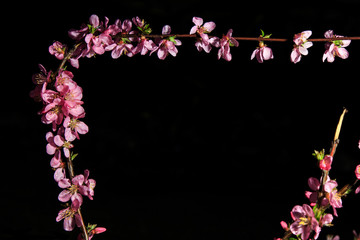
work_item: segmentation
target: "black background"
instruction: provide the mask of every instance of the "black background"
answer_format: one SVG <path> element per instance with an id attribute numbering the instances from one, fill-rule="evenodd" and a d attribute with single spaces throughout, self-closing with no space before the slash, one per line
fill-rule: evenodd
<path id="1" fill-rule="evenodd" d="M 107 16 L 112 24 L 117 18 L 124 19 L 139 16 L 149 22 L 154 33 L 161 33 L 162 25 L 169 24 L 173 33 L 188 33 L 193 25 L 192 17 L 197 16 L 217 24 L 213 34 L 221 36 L 231 27 L 235 36 L 258 36 L 261 29 L 277 38 L 289 38 L 287 43 L 267 43 L 273 50 L 275 58 L 262 64 L 249 60 L 258 43 L 241 41 L 239 47 L 231 49 L 233 61 L 217 60 L 216 48 L 209 54 L 197 52 L 193 39 L 183 39 L 177 57 L 168 56 L 164 62 L 155 55 L 129 57 L 123 56 L 114 61 L 108 53 L 93 59 L 80 59 L 80 70 L 72 69 L 76 81 L 84 90 L 85 121 L 91 130 L 74 143 L 79 156 L 75 161 L 76 175 L 89 168 L 91 177 L 97 181 L 94 200 L 86 200 L 82 208 L 85 221 L 105 226 L 109 230 L 95 239 L 271 239 L 276 236 L 281 237 L 283 232 L 279 224 L 281 220 L 289 221 L 292 206 L 307 203 L 303 191 L 308 190 L 307 179 L 311 176 L 319 177 L 320 173 L 311 154 L 314 149 L 330 148 L 338 119 L 344 107 L 348 109 L 341 134 L 341 142 L 334 161 L 331 177 L 336 178 L 341 186 L 354 180 L 354 167 L 359 163 L 359 151 L 357 145 L 360 135 L 359 121 L 358 76 L 360 44 L 354 40 L 348 48 L 350 55 L 346 61 L 338 58 L 331 64 L 322 62 L 323 43 L 316 43 L 296 66 L 290 62 L 293 34 L 311 29 L 315 39 L 331 28 L 338 35 L 359 36 L 359 4 L 355 1 L 329 1 L 309 3 L 276 1 L 230 2 L 193 1 L 113 1 L 14 3 L 2 9 L 2 58 L 7 62 L 2 64 L 2 111 L 0 120 L 2 144 L 2 167 L 1 182 L 2 202 L 0 239 L 67 239 L 75 236 L 62 230 L 62 224 L 55 221 L 58 211 L 62 208 L 56 197 L 60 191 L 53 179 L 53 172 L 49 165 L 50 158 L 45 151 L 45 134 L 51 128 L 42 124 L 36 112 L 42 107 L 27 96 L 32 87 L 31 76 L 38 71 L 37 63 L 41 63 L 48 69 L 56 69 L 59 61 L 48 54 L 48 47 L 55 40 L 71 44 L 66 32 L 87 22 L 90 14 L 96 14 L 102 19 Z M 325 229 L 319 239 L 325 239 L 325 233 L 338 233 L 344 239 L 351 239 L 353 229 L 359 230 L 358 196 L 344 199 L 344 208 L 338 210 L 339 217 L 334 220 L 335 228 Z"/>

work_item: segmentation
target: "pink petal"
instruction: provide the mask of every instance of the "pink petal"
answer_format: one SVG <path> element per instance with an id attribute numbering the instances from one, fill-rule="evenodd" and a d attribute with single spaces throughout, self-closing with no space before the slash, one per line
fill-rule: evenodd
<path id="1" fill-rule="evenodd" d="M 308 51 L 305 47 L 299 46 L 299 52 L 303 55 L 308 55 Z"/>
<path id="2" fill-rule="evenodd" d="M 301 59 L 301 54 L 299 52 L 297 48 L 294 48 L 291 54 L 290 58 L 293 63 L 296 63 L 300 61 Z"/>
<path id="3" fill-rule="evenodd" d="M 201 26 L 203 23 L 203 19 L 199 17 L 193 17 L 192 22 L 197 26 Z"/>
<path id="4" fill-rule="evenodd" d="M 159 58 L 159 59 L 164 60 L 165 59 L 167 54 L 167 50 L 162 47 L 161 48 L 160 47 L 157 53 L 157 54 Z"/>
<path id="5" fill-rule="evenodd" d="M 82 121 L 78 121 L 76 128 L 76 130 L 79 132 L 77 133 L 84 134 L 88 133 L 89 129 L 87 125 L 83 122 Z"/>
<path id="6" fill-rule="evenodd" d="M 69 179 L 65 178 L 64 178 L 59 181 L 58 182 L 58 186 L 61 188 L 66 188 L 71 187 L 71 184 Z"/>
<path id="7" fill-rule="evenodd" d="M 217 25 L 213 22 L 206 22 L 204 25 L 204 29 L 208 32 L 209 32 L 213 31 L 216 26 Z"/>
<path id="8" fill-rule="evenodd" d="M 162 34 L 170 34 L 171 32 L 171 27 L 169 25 L 165 25 L 162 30 Z"/>
<path id="9" fill-rule="evenodd" d="M 263 47 L 263 51 L 262 52 L 263 58 L 264 60 L 268 60 L 273 58 L 273 56 L 271 48 L 267 47 Z"/>
<path id="10" fill-rule="evenodd" d="M 71 192 L 68 190 L 66 189 L 61 192 L 60 193 L 58 196 L 58 200 L 62 202 L 68 202 L 70 200 L 71 196 Z"/>
<path id="11" fill-rule="evenodd" d="M 195 34 L 198 28 L 199 27 L 195 25 L 195 26 L 192 27 L 190 31 L 190 34 Z"/>
<path id="12" fill-rule="evenodd" d="M 336 48 L 336 50 L 337 56 L 343 59 L 345 59 L 349 57 L 349 53 L 345 48 L 340 47 Z"/>
<path id="13" fill-rule="evenodd" d="M 310 30 L 306 30 L 308 31 L 303 31 L 302 33 L 304 37 L 304 38 L 308 39 L 312 34 L 312 31 Z"/>
<path id="14" fill-rule="evenodd" d="M 308 184 L 311 190 L 315 191 L 319 190 L 320 186 L 320 183 L 318 179 L 313 177 L 310 177 L 308 180 Z"/>
<path id="15" fill-rule="evenodd" d="M 92 26 L 97 27 L 99 26 L 99 17 L 97 15 L 93 14 L 92 16 L 91 14 L 89 21 Z"/>
<path id="16" fill-rule="evenodd" d="M 66 217 L 64 220 L 63 227 L 65 231 L 71 231 L 73 230 L 75 226 L 75 222 L 73 218 L 74 217 Z"/>

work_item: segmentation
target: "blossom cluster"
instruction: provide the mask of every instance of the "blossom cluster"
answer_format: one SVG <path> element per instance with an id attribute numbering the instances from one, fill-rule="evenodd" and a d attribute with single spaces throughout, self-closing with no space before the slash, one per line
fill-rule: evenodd
<path id="1" fill-rule="evenodd" d="M 322 171 L 322 175 L 320 179 L 311 176 L 308 180 L 308 184 L 311 191 L 306 191 L 304 196 L 309 200 L 309 204 L 298 205 L 294 206 L 290 214 L 293 221 L 291 224 L 287 224 L 285 221 L 281 221 L 281 226 L 285 231 L 289 231 L 297 237 L 293 239 L 299 239 L 303 240 L 312 239 L 317 239 L 321 231 L 322 227 L 331 226 L 334 216 L 338 217 L 337 209 L 343 207 L 342 198 L 348 194 L 353 190 L 352 188 L 360 179 L 360 164 L 356 167 L 355 172 L 356 181 L 351 186 L 347 185 L 339 190 L 337 181 L 335 179 L 331 179 L 329 175 L 334 157 L 330 154 L 325 155 L 325 150 L 320 151 L 315 151 L 313 155 L 318 161 L 318 166 Z M 355 189 L 355 194 L 360 193 L 360 185 Z M 332 214 L 325 211 L 331 207 L 332 209 Z"/>
<path id="2" fill-rule="evenodd" d="M 335 56 L 339 57 L 346 60 L 349 56 L 349 54 L 345 47 L 349 46 L 352 40 L 334 40 L 325 43 L 325 51 L 323 55 L 322 61 L 334 62 Z M 295 44 L 290 57 L 293 63 L 297 63 L 301 60 L 301 56 L 304 55 L 304 56 L 308 55 L 308 48 L 313 47 L 313 42 L 307 40 L 312 35 L 312 31 L 308 30 L 295 35 L 293 40 Z M 324 33 L 324 37 L 331 39 L 345 37 L 340 35 L 334 35 L 333 30 L 329 30 Z"/>
<path id="3" fill-rule="evenodd" d="M 66 165 L 63 156 L 70 162 L 77 156 L 70 151 L 74 146 L 73 141 L 80 138 L 78 134 L 86 134 L 89 130 L 87 125 L 81 120 L 85 115 L 82 98 L 82 89 L 73 79 L 74 76 L 72 72 L 62 69 L 56 73 L 48 72 L 43 65 L 39 65 L 40 69 L 40 73 L 33 75 L 33 81 L 36 85 L 35 89 L 29 95 L 36 100 L 42 102 L 44 106 L 39 112 L 42 123 L 52 125 L 52 131 L 46 133 L 46 138 L 47 142 L 46 149 L 47 154 L 53 156 L 50 162 L 50 166 L 55 170 L 54 175 L 54 179 L 58 184 L 59 187 L 63 189 L 58 196 L 59 201 L 66 203 L 71 200 L 71 205 L 64 209 L 60 210 L 56 219 L 57 221 L 64 220 L 64 229 L 67 231 L 72 231 L 76 225 L 81 227 L 78 211 L 83 202 L 83 196 L 87 196 L 89 199 L 93 199 L 95 185 L 96 181 L 89 178 L 89 170 L 85 170 L 84 174 L 80 174 L 75 176 L 66 176 Z M 64 58 L 63 54 L 58 53 L 61 51 L 55 49 L 63 47 L 60 43 L 56 42 L 49 48 L 49 53 L 57 52 L 56 57 L 60 59 Z"/>
<path id="4" fill-rule="evenodd" d="M 66 231 L 71 231 L 77 226 L 82 228 L 83 233 L 78 239 L 90 239 L 96 234 L 104 232 L 105 228 L 98 227 L 94 224 L 89 224 L 86 228 L 80 210 L 83 203 L 83 196 L 93 200 L 96 183 L 95 179 L 89 179 L 89 170 L 85 170 L 83 174 L 74 175 L 72 162 L 78 154 L 73 153 L 74 141 L 80 139 L 80 135 L 87 134 L 90 128 L 82 121 L 85 116 L 82 88 L 74 80 L 74 74 L 66 67 L 67 62 L 74 68 L 80 68 L 79 59 L 85 57 L 90 58 L 110 51 L 112 59 L 116 59 L 124 55 L 132 57 L 138 54 L 143 55 L 156 53 L 157 57 L 163 61 L 169 55 L 176 57 L 178 53 L 178 48 L 182 43 L 179 38 L 194 38 L 196 50 L 208 53 L 213 49 L 217 47 L 217 58 L 232 61 L 231 48 L 240 46 L 238 40 L 258 40 L 258 46 L 251 54 L 250 59 L 255 59 L 260 63 L 275 58 L 272 49 L 263 42 L 271 40 L 271 34 L 265 34 L 262 29 L 259 38 L 242 38 L 233 36 L 233 29 L 229 29 L 222 37 L 208 35 L 217 27 L 214 22 L 205 22 L 201 17 L 192 17 L 193 25 L 188 34 L 171 34 L 172 28 L 168 25 L 163 26 L 161 35 L 151 35 L 152 30 L 144 20 L 138 17 L 122 20 L 117 19 L 113 24 L 109 24 L 109 20 L 106 16 L 102 22 L 97 15 L 91 15 L 88 24 L 81 25 L 79 29 L 72 29 L 68 31 L 69 37 L 77 42 L 72 48 L 56 40 L 48 49 L 50 54 L 62 62 L 56 71 L 48 71 L 44 66 L 39 64 L 40 72 L 32 76 L 33 83 L 37 86 L 29 94 L 35 101 L 42 102 L 43 106 L 38 113 L 41 117 L 41 122 L 50 125 L 52 131 L 46 132 L 46 153 L 52 156 L 50 165 L 54 170 L 54 179 L 62 190 L 58 196 L 58 200 L 66 204 L 65 208 L 59 211 L 56 221 L 64 220 L 63 226 Z M 350 193 L 351 187 L 337 190 L 338 183 L 329 177 L 329 173 L 333 159 L 333 154 L 326 155 L 322 152 L 314 152 L 323 174 L 321 178 L 309 178 L 308 183 L 311 190 L 304 193 L 310 202 L 309 204 L 297 205 L 291 210 L 292 224 L 281 222 L 283 228 L 294 235 L 299 239 L 306 240 L 311 238 L 317 239 L 322 227 L 331 225 L 334 216 L 338 216 L 337 209 L 342 207 L 342 197 Z M 335 35 L 331 29 L 324 33 L 326 40 L 323 61 L 333 62 L 337 56 L 343 59 L 348 58 L 349 54 L 345 47 L 349 46 L 352 40 L 345 40 L 339 35 Z M 308 55 L 308 49 L 314 44 L 311 40 L 312 31 L 308 30 L 294 35 L 294 45 L 289 59 L 294 63 L 298 63 L 302 57 Z M 356 183 L 360 178 L 360 164 L 355 169 Z M 333 214 L 325 212 L 331 206 L 333 210 Z M 354 192 L 360 193 L 360 186 Z"/>
<path id="5" fill-rule="evenodd" d="M 190 35 L 176 34 L 171 35 L 171 26 L 165 25 L 162 30 L 162 35 L 149 35 L 153 31 L 146 22 L 138 17 L 122 21 L 117 19 L 114 24 L 109 25 L 109 20 L 106 16 L 104 21 L 100 21 L 98 15 L 92 15 L 89 20 L 89 24 L 83 24 L 80 29 L 71 29 L 68 36 L 77 41 L 83 41 L 77 49 L 68 60 L 72 66 L 78 68 L 79 64 L 78 59 L 82 57 L 91 57 L 96 54 L 100 55 L 110 50 L 112 58 L 116 59 L 123 55 L 131 57 L 137 54 L 145 55 L 148 53 L 151 55 L 156 52 L 159 59 L 164 60 L 169 54 L 175 57 L 178 52 L 177 46 L 181 46 L 182 42 L 175 36 L 184 37 L 196 37 L 195 46 L 200 53 L 203 49 L 207 54 L 211 51 L 213 47 L 218 48 L 218 59 L 222 58 L 228 61 L 232 61 L 232 56 L 230 52 L 230 47 L 239 47 L 238 39 L 246 40 L 248 38 L 232 37 L 233 29 L 229 29 L 226 35 L 221 38 L 207 35 L 215 29 L 216 25 L 213 21 L 204 23 L 203 19 L 199 17 L 193 17 L 192 21 L 195 25 L 190 30 Z M 333 62 L 336 56 L 344 59 L 348 58 L 349 54 L 345 47 L 349 46 L 352 40 L 332 40 L 343 36 L 334 34 L 332 29 L 325 32 L 324 36 L 330 40 L 325 42 L 325 51 L 323 55 L 323 61 Z M 294 35 L 293 41 L 295 43 L 289 59 L 294 63 L 298 63 L 302 56 L 308 55 L 308 50 L 314 43 L 307 39 L 312 35 L 312 31 L 308 30 Z M 269 60 L 274 58 L 272 49 L 264 43 L 264 39 L 270 41 L 271 34 L 266 35 L 261 29 L 259 45 L 253 52 L 250 58 L 252 59 L 256 58 L 259 63 L 263 63 L 264 60 Z M 49 49 L 50 53 L 60 59 L 64 58 L 66 46 L 56 41 Z M 152 37 L 155 38 L 153 42 Z"/>

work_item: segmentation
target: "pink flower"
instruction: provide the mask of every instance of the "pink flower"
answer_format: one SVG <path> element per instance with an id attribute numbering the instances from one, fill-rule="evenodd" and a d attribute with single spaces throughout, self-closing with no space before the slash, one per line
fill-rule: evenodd
<path id="1" fill-rule="evenodd" d="M 40 69 L 40 73 L 35 74 L 32 76 L 32 80 L 34 84 L 41 85 L 45 82 L 50 82 L 50 79 L 52 71 L 47 72 L 47 71 L 43 65 L 40 64 L 38 65 Z"/>
<path id="2" fill-rule="evenodd" d="M 315 234 L 314 239 L 317 239 L 321 230 L 319 224 L 314 215 L 314 213 L 312 209 L 309 205 L 305 204 L 304 203 L 302 207 L 298 205 L 293 208 L 291 212 L 291 215 L 294 221 L 295 222 L 290 225 L 290 228 L 291 232 L 295 235 L 301 235 L 301 239 L 303 240 L 307 240 L 309 237 L 312 231 L 315 231 Z"/>
<path id="3" fill-rule="evenodd" d="M 274 58 L 272 50 L 263 43 L 263 41 L 260 41 L 259 43 L 259 47 L 256 48 L 253 52 L 251 56 L 251 60 L 254 59 L 255 56 L 256 58 L 259 63 L 263 63 L 264 59 L 265 60 L 273 59 Z"/>
<path id="4" fill-rule="evenodd" d="M 118 58 L 123 54 L 127 55 L 129 57 L 135 56 L 134 55 L 133 49 L 134 47 L 131 43 L 131 39 L 126 37 L 122 37 L 121 35 L 132 34 L 135 32 L 131 31 L 132 26 L 132 22 L 131 21 L 127 19 L 123 21 L 123 24 L 118 18 L 115 23 L 109 27 L 112 31 L 111 34 L 113 35 L 117 35 L 116 39 L 115 38 L 114 43 L 113 43 L 109 45 L 104 49 L 107 51 L 112 51 L 111 55 L 113 59 L 117 59 Z M 117 34 L 119 33 L 122 33 L 118 35 Z"/>
<path id="5" fill-rule="evenodd" d="M 69 30 L 68 33 L 69 37 L 73 39 L 78 41 L 85 37 L 88 33 L 93 34 L 97 32 L 101 32 L 104 30 L 103 23 L 99 21 L 99 17 L 96 15 L 94 14 L 90 16 L 89 20 L 89 24 L 82 24 L 81 29 L 77 30 L 73 29 Z M 106 17 L 105 20 L 106 24 L 108 21 L 108 20 Z"/>
<path id="6" fill-rule="evenodd" d="M 55 86 L 56 90 L 60 92 L 64 91 L 64 87 L 65 89 L 66 87 L 72 89 L 76 87 L 76 82 L 71 79 L 74 77 L 74 76 L 72 72 L 65 70 L 60 70 L 57 77 L 56 76 Z"/>
<path id="7" fill-rule="evenodd" d="M 60 60 L 62 60 L 64 57 L 65 52 L 66 48 L 66 46 L 61 43 L 57 41 L 53 43 L 49 48 L 49 52 L 51 55 L 55 55 L 56 58 Z"/>
<path id="8" fill-rule="evenodd" d="M 293 40 L 295 44 L 291 54 L 291 61 L 294 63 L 300 62 L 302 54 L 303 55 L 307 55 L 308 53 L 307 47 L 308 48 L 309 48 L 314 45 L 313 44 L 312 42 L 307 41 L 307 39 L 311 36 L 312 32 L 313 31 L 307 30 L 309 31 L 304 31 L 301 33 L 295 34 Z"/>
<path id="9" fill-rule="evenodd" d="M 54 141 L 54 136 L 52 132 L 48 132 L 46 135 L 46 139 L 48 142 L 48 144 L 46 146 L 46 152 L 50 155 L 54 155 L 50 162 L 50 166 L 53 168 L 58 168 L 61 166 L 62 162 L 61 155 L 61 151 Z"/>
<path id="10" fill-rule="evenodd" d="M 82 186 L 84 182 L 84 177 L 81 173 L 80 175 L 74 176 L 71 181 L 68 179 L 65 181 L 63 179 L 63 183 L 64 183 L 62 187 L 68 189 L 64 189 L 58 196 L 58 200 L 62 202 L 66 202 L 70 200 L 70 198 L 73 203 L 76 199 L 78 202 L 80 207 L 82 205 L 83 201 L 82 195 L 80 193 L 80 189 Z"/>
<path id="11" fill-rule="evenodd" d="M 326 59 L 328 62 L 332 62 L 335 60 L 335 56 L 337 56 L 343 59 L 344 59 L 348 58 L 349 54 L 345 47 L 349 46 L 351 42 L 351 40 L 333 40 L 335 41 L 327 42 L 325 45 L 325 52 L 323 55 L 323 63 Z M 325 38 L 333 38 L 344 37 L 342 36 L 333 34 L 333 30 L 329 30 L 324 34 Z"/>
<path id="12" fill-rule="evenodd" d="M 89 198 L 89 199 L 93 200 L 94 193 L 94 189 L 96 185 L 96 181 L 93 179 L 88 179 L 89 175 L 89 170 L 86 169 L 84 172 L 84 184 L 82 188 L 81 187 L 81 192 L 84 196 L 88 196 Z"/>
<path id="13" fill-rule="evenodd" d="M 331 168 L 332 163 L 333 159 L 334 158 L 330 155 L 326 155 L 323 159 L 319 161 L 319 166 L 321 170 L 325 171 L 329 171 Z"/>
<path id="14" fill-rule="evenodd" d="M 324 186 L 324 191 L 328 193 L 329 193 L 329 202 L 332 207 L 333 207 L 333 211 L 335 216 L 339 216 L 337 214 L 336 208 L 342 208 L 342 203 L 341 196 L 338 192 L 336 188 L 338 185 L 336 181 L 335 180 L 331 180 L 327 182 L 326 182 Z"/>
<path id="15" fill-rule="evenodd" d="M 94 193 L 94 189 L 96 185 L 96 181 L 93 179 L 88 179 L 89 175 L 89 170 L 86 169 L 84 172 L 84 176 L 83 174 L 76 175 L 78 176 L 73 177 L 71 181 L 70 180 L 65 178 L 61 180 L 61 186 L 59 185 L 62 188 L 66 188 L 60 193 L 58 197 L 59 201 L 66 202 L 70 200 L 70 198 L 73 202 L 76 198 L 78 200 L 80 205 L 82 205 L 83 200 L 82 196 L 86 196 L 91 200 L 93 200 Z"/>
<path id="16" fill-rule="evenodd" d="M 178 51 L 176 47 L 176 46 L 180 46 L 182 44 L 180 40 L 176 39 L 175 40 L 175 36 L 172 36 L 165 39 L 163 39 L 158 43 L 158 47 L 151 51 L 150 55 L 157 50 L 157 55 L 159 59 L 164 60 L 167 56 L 169 53 L 173 56 L 175 57 L 177 55 Z M 162 30 L 162 34 L 165 35 L 167 35 L 171 33 L 171 28 L 169 25 L 165 25 Z"/>
<path id="17" fill-rule="evenodd" d="M 157 49 L 157 47 L 155 43 L 152 40 L 146 39 L 147 38 L 143 36 L 138 44 L 132 51 L 134 54 L 141 53 L 139 54 L 143 55 L 147 54 L 148 51 L 152 51 Z"/>
<path id="18" fill-rule="evenodd" d="M 86 134 L 89 130 L 87 125 L 83 122 L 75 118 L 71 118 L 68 116 L 64 119 L 63 125 L 65 129 L 65 139 L 68 141 L 74 141 L 76 138 L 79 139 L 79 134 Z"/>
<path id="19" fill-rule="evenodd" d="M 357 165 L 356 170 L 355 168 L 355 172 L 356 178 L 360 180 L 360 165 Z M 355 191 L 355 194 L 358 194 L 360 191 L 360 186 L 358 186 Z"/>
<path id="20" fill-rule="evenodd" d="M 65 231 L 71 231 L 74 229 L 75 225 L 75 224 L 79 227 L 81 227 L 81 220 L 79 215 L 77 212 L 80 206 L 79 202 L 77 199 L 72 202 L 71 207 L 68 207 L 59 211 L 57 218 L 56 216 L 56 221 L 58 222 L 64 219 L 63 227 Z"/>
<path id="21" fill-rule="evenodd" d="M 219 47 L 219 38 L 215 37 L 210 38 L 207 34 L 214 30 L 215 26 L 216 26 L 214 22 L 206 22 L 203 26 L 203 19 L 198 17 L 193 17 L 192 21 L 196 25 L 191 28 L 190 33 L 190 34 L 194 34 L 197 33 L 200 35 L 200 39 L 197 40 L 195 44 L 199 52 L 203 50 L 208 53 L 212 50 L 212 45 L 216 47 Z"/>
<path id="22" fill-rule="evenodd" d="M 218 59 L 222 58 L 226 60 L 227 61 L 231 61 L 232 57 L 231 53 L 230 52 L 230 47 L 236 46 L 237 48 L 239 45 L 238 41 L 234 38 L 232 36 L 233 29 L 229 29 L 226 35 L 223 35 L 222 39 L 220 41 L 220 48 L 218 52 Z"/>

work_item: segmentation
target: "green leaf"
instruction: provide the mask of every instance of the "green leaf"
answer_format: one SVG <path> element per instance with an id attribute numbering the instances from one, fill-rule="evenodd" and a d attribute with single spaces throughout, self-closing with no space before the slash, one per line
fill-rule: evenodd
<path id="1" fill-rule="evenodd" d="M 261 29 L 260 28 L 261 33 L 261 37 L 264 37 L 265 34 L 263 30 Z"/>
<path id="2" fill-rule="evenodd" d="M 71 160 L 73 161 L 78 155 L 78 153 L 75 153 L 75 155 L 72 151 L 71 153 Z"/>
<path id="3" fill-rule="evenodd" d="M 314 150 L 314 153 L 312 155 L 319 161 L 323 160 L 325 155 L 325 150 L 323 149 L 320 151 Z"/>
<path id="4" fill-rule="evenodd" d="M 176 35 L 172 36 L 171 36 L 167 39 L 170 39 L 168 40 L 174 43 L 176 43 L 175 39 Z"/>
<path id="5" fill-rule="evenodd" d="M 263 36 L 263 38 L 270 38 L 272 34 L 268 34 L 268 35 Z"/>

